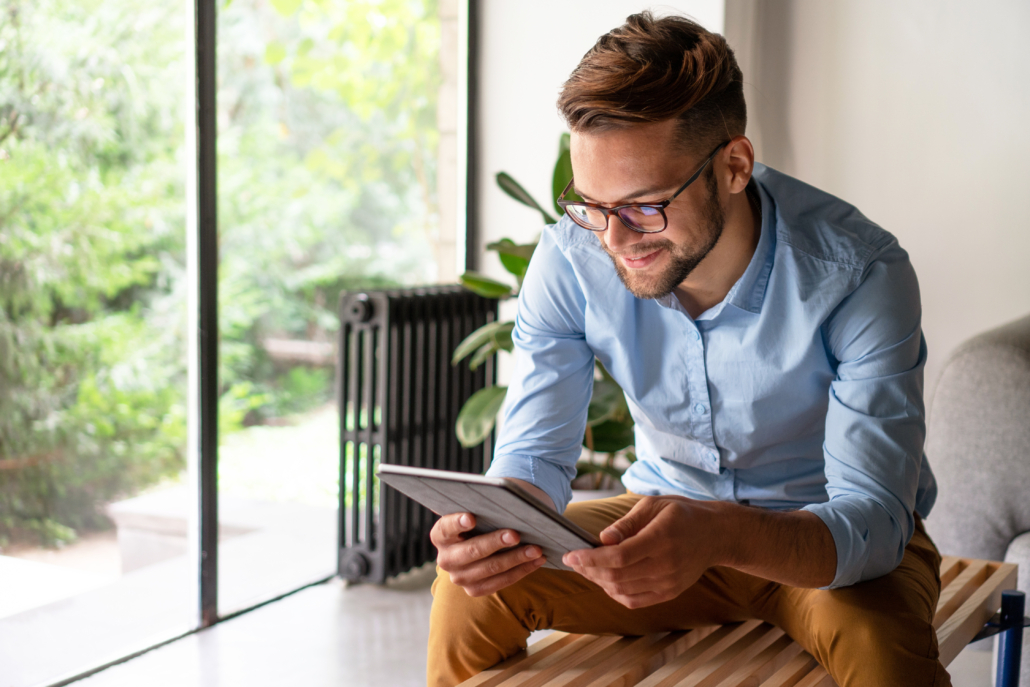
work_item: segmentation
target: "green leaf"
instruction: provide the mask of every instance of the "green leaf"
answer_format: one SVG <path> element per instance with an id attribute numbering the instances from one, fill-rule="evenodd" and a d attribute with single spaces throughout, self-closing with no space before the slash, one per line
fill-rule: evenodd
<path id="1" fill-rule="evenodd" d="M 295 13 L 302 3 L 302 0 L 271 0 L 270 4 L 281 16 L 290 16 Z"/>
<path id="2" fill-rule="evenodd" d="M 469 363 L 469 370 L 475 370 L 500 349 L 494 342 L 490 342 L 483 346 L 474 354 Z"/>
<path id="3" fill-rule="evenodd" d="M 508 321 L 506 322 L 494 322 L 484 325 L 476 330 L 463 340 L 454 351 L 452 358 L 452 365 L 455 365 L 473 352 L 486 345 L 490 345 L 507 350 L 512 350 L 511 335 L 515 322 Z"/>
<path id="4" fill-rule="evenodd" d="M 466 271 L 459 279 L 464 286 L 477 294 L 487 298 L 494 298 L 503 299 L 512 295 L 512 288 L 508 285 L 497 281 L 491 278 L 473 271 Z"/>
<path id="5" fill-rule="evenodd" d="M 573 171 L 571 163 L 570 144 L 570 137 L 569 133 L 563 133 L 560 139 L 558 156 L 552 178 L 552 195 L 555 209 L 559 214 L 559 218 L 564 212 L 561 207 L 557 205 L 557 200 L 560 195 L 573 176 Z M 571 187 L 564 197 L 568 200 L 583 200 Z"/>
<path id="6" fill-rule="evenodd" d="M 623 421 L 609 420 L 592 427 L 593 443 L 593 450 L 602 453 L 613 453 L 634 444 L 633 420 L 630 418 Z"/>
<path id="7" fill-rule="evenodd" d="M 278 65 L 280 63 L 284 60 L 287 54 L 285 46 L 279 42 L 270 42 L 266 47 L 264 59 L 266 63 L 272 66 Z"/>
<path id="8" fill-rule="evenodd" d="M 524 188 L 509 175 L 505 172 L 501 172 L 496 175 L 496 180 L 499 187 L 508 195 L 517 201 L 540 212 L 546 224 L 553 224 L 557 222 L 544 208 L 537 203 Z"/>
<path id="9" fill-rule="evenodd" d="M 629 414 L 620 411 L 628 410 L 621 387 L 611 379 L 594 380 L 593 393 L 588 409 L 587 424 L 592 427 L 613 419 L 620 415 Z"/>
<path id="10" fill-rule="evenodd" d="M 470 397 L 461 410 L 457 419 L 455 427 L 456 436 L 463 447 L 470 448 L 483 442 L 494 428 L 496 421 L 496 417 L 503 404 L 507 388 L 502 386 L 489 386 L 478 391 Z"/>
<path id="11" fill-rule="evenodd" d="M 526 261 L 530 260 L 538 243 L 524 244 L 516 244 L 510 239 L 504 238 L 496 242 L 486 245 L 487 250 L 493 250 L 503 254 L 507 254 L 524 258 Z"/>
<path id="12" fill-rule="evenodd" d="M 502 263 L 506 270 L 520 280 L 524 277 L 531 257 L 537 244 L 516 244 L 511 239 L 505 238 L 499 241 L 486 245 L 487 250 L 493 250 L 497 252 Z"/>

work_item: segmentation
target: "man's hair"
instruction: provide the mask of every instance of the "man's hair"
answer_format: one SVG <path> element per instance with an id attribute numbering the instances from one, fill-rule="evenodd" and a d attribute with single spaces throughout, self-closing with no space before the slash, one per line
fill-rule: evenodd
<path id="1" fill-rule="evenodd" d="M 586 54 L 563 86 L 558 102 L 560 112 L 573 131 L 594 133 L 639 124 L 678 119 L 679 142 L 688 151 L 705 154 L 722 142 L 745 132 L 746 111 L 741 70 L 724 38 L 681 16 L 654 17 L 650 11 L 628 16 L 624 24 L 601 37 Z"/>

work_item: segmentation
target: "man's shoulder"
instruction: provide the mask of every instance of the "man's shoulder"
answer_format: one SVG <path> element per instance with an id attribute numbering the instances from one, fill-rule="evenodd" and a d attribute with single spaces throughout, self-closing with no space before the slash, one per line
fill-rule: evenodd
<path id="1" fill-rule="evenodd" d="M 861 213 L 854 205 L 800 180 L 757 163 L 753 176 L 771 200 L 776 212 L 776 242 L 801 260 L 831 264 L 837 269 L 852 269 L 860 273 L 883 251 L 897 245 L 895 237 Z"/>
<path id="2" fill-rule="evenodd" d="M 549 239 L 555 247 L 567 256 L 571 253 L 583 249 L 591 252 L 595 251 L 603 253 L 595 234 L 576 225 L 567 215 L 563 214 L 557 223 L 545 226 L 541 239 Z"/>
<path id="3" fill-rule="evenodd" d="M 544 278 L 549 280 L 562 274 L 573 276 L 581 283 L 581 287 L 588 288 L 609 282 L 615 275 L 614 267 L 595 234 L 578 226 L 568 216 L 564 216 L 555 224 L 545 226 L 533 257 L 542 265 L 546 265 Z"/>

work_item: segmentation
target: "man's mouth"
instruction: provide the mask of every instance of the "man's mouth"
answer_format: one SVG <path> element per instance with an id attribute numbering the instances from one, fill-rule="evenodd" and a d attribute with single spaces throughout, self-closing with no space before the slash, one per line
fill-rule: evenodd
<path id="1" fill-rule="evenodd" d="M 624 266 L 630 269 L 640 269 L 648 267 L 657 259 L 661 252 L 661 249 L 656 249 L 644 255 L 635 256 L 631 257 L 627 256 L 618 256 Z"/>

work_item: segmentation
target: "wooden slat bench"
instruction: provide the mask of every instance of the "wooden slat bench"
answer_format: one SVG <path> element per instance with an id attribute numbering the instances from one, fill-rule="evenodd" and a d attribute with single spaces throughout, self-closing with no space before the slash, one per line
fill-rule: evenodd
<path id="1" fill-rule="evenodd" d="M 556 632 L 529 646 L 527 650 L 463 683 L 461 687 L 693 687 L 832 687 L 836 684 L 816 661 L 777 627 L 756 620 L 735 624 L 635 637 L 581 635 Z M 1000 608 L 1002 590 L 1016 588 L 1017 565 L 945 556 L 941 566 L 942 589 L 934 621 L 938 636 L 942 664 L 947 666 Z"/>

